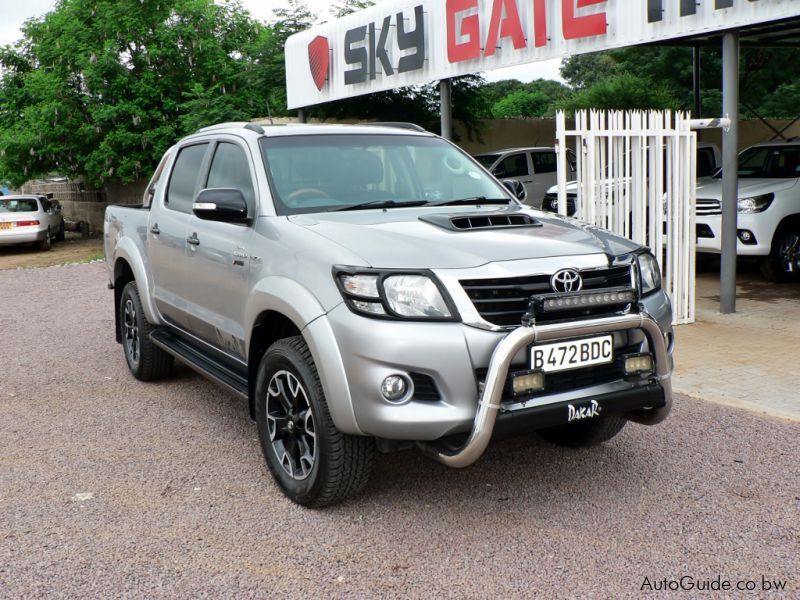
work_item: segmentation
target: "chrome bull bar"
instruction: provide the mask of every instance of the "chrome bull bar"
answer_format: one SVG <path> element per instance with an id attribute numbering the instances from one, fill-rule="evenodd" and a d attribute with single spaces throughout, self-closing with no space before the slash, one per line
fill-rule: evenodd
<path id="1" fill-rule="evenodd" d="M 603 318 L 591 319 L 568 323 L 522 326 L 512 331 L 502 339 L 492 354 L 483 391 L 481 395 L 472 430 L 463 446 L 454 449 L 435 442 L 420 442 L 418 445 L 424 454 L 452 468 L 464 468 L 473 464 L 482 456 L 489 444 L 494 428 L 511 362 L 520 350 L 534 343 L 633 329 L 642 329 L 648 337 L 650 349 L 654 356 L 656 375 L 664 392 L 665 405 L 643 414 L 625 415 L 630 420 L 649 425 L 656 424 L 664 420 L 670 412 L 672 400 L 670 359 L 664 336 L 657 322 L 648 313 L 642 312 Z"/>

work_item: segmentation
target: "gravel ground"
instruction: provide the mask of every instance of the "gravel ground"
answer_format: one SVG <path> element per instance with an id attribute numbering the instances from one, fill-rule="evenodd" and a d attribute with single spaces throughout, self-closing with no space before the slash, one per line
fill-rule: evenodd
<path id="1" fill-rule="evenodd" d="M 630 424 L 613 442 L 590 451 L 567 451 L 527 438 L 495 444 L 479 464 L 465 471 L 452 471 L 412 453 L 381 457 L 365 494 L 337 508 L 310 512 L 283 498 L 266 471 L 245 404 L 184 368 L 160 384 L 140 384 L 127 373 L 121 349 L 114 341 L 111 301 L 102 264 L 0 272 L 0 597 L 334 596 L 371 597 L 517 597 L 638 596 L 645 577 L 652 581 L 683 577 L 758 580 L 764 577 L 789 580 L 786 596 L 797 597 L 800 584 L 800 423 L 762 417 L 748 412 L 678 397 L 672 418 L 654 429 Z"/>
<path id="2" fill-rule="evenodd" d="M 0 246 L 0 270 L 39 267 L 85 262 L 98 258 L 102 258 L 103 250 L 101 238 L 83 239 L 80 234 L 67 231 L 65 237 L 65 241 L 54 241 L 50 251 L 41 251 L 34 245 L 28 245 Z"/>

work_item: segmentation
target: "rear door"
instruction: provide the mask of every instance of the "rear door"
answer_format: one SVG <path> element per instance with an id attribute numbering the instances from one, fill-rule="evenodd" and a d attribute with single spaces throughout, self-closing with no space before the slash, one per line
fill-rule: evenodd
<path id="1" fill-rule="evenodd" d="M 540 207 L 546 193 L 549 188 L 557 184 L 557 156 L 554 150 L 542 150 L 531 152 L 531 157 L 534 174 L 528 187 L 529 197 L 529 204 Z"/>
<path id="2" fill-rule="evenodd" d="M 203 142 L 186 145 L 178 149 L 164 194 L 151 209 L 149 228 L 147 233 L 148 251 L 153 279 L 153 293 L 156 306 L 165 320 L 184 329 L 190 329 L 189 313 L 190 305 L 187 295 L 188 282 L 192 276 L 187 263 L 188 227 L 194 198 L 199 188 L 200 176 L 204 169 L 210 144 Z"/>
<path id="3" fill-rule="evenodd" d="M 187 250 L 187 267 L 191 273 L 185 284 L 185 295 L 190 303 L 190 321 L 192 333 L 204 341 L 242 361 L 246 361 L 245 342 L 245 305 L 248 294 L 248 280 L 251 260 L 250 249 L 253 230 L 251 225 L 203 220 L 191 214 L 188 229 L 189 237 L 194 240 Z M 217 140 L 212 148 L 209 168 L 199 187 L 234 189 L 241 191 L 248 205 L 248 215 L 254 219 L 256 212 L 256 182 L 254 162 L 247 145 L 234 136 Z"/>

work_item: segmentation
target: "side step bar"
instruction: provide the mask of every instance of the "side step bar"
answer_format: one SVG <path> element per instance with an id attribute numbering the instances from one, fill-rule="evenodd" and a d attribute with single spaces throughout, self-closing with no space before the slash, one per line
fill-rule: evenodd
<path id="1" fill-rule="evenodd" d="M 248 399 L 249 391 L 247 378 L 241 373 L 222 363 L 196 348 L 196 347 L 167 329 L 162 327 L 151 332 L 150 338 L 154 344 L 186 364 L 194 370 L 216 382 L 241 398 Z"/>

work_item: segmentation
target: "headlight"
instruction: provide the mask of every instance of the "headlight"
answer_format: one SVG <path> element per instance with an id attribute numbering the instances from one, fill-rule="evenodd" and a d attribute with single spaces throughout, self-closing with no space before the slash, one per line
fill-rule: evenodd
<path id="1" fill-rule="evenodd" d="M 356 270 L 345 267 L 334 267 L 334 275 L 348 307 L 354 312 L 367 316 L 390 319 L 441 320 L 451 321 L 457 318 L 456 312 L 445 292 L 438 283 L 431 272 L 411 272 Z"/>
<path id="2" fill-rule="evenodd" d="M 649 253 L 643 253 L 638 256 L 638 261 L 641 283 L 641 289 L 642 295 L 646 295 L 661 288 L 661 275 L 660 268 L 654 256 Z"/>
<path id="3" fill-rule="evenodd" d="M 774 193 L 769 193 L 763 195 L 739 199 L 737 205 L 738 213 L 743 214 L 751 214 L 763 212 L 770 206 L 774 198 Z"/>

